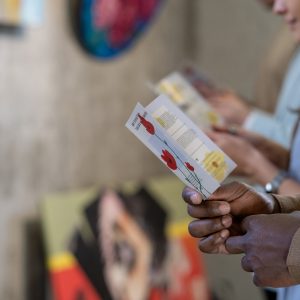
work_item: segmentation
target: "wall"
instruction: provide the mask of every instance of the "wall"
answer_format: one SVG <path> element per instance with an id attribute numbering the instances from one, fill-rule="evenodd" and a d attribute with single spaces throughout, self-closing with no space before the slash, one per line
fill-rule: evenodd
<path id="1" fill-rule="evenodd" d="M 20 35 L 0 35 L 0 221 L 0 284 L 0 299 L 22 299 L 20 285 L 22 259 L 21 240 L 22 236 L 20 220 L 25 216 L 36 214 L 39 202 L 45 193 L 60 191 L 120 181 L 124 179 L 139 179 L 167 170 L 123 126 L 137 101 L 146 102 L 152 96 L 144 83 L 150 79 L 158 79 L 172 69 L 186 54 L 187 14 L 187 6 L 184 1 L 176 0 L 169 1 L 154 25 L 132 51 L 124 56 L 110 63 L 98 62 L 84 55 L 71 36 L 65 2 L 60 0 L 47 1 L 45 23 L 39 28 L 26 30 Z"/>
<path id="2" fill-rule="evenodd" d="M 214 0 L 203 0 L 201 1 L 193 0 L 194 10 L 197 14 L 194 32 L 195 39 L 197 42 L 193 56 L 199 65 L 201 69 L 208 73 L 217 82 L 238 90 L 243 95 L 251 99 L 253 96 L 258 72 L 258 68 L 269 46 L 280 26 L 281 22 L 280 18 L 268 11 L 260 4 L 258 0 L 228 0 L 224 1 Z"/>

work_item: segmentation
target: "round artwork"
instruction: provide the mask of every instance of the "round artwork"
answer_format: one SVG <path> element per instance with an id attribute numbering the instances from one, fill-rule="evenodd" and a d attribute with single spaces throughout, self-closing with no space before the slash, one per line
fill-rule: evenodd
<path id="1" fill-rule="evenodd" d="M 76 33 L 76 35 L 84 49 L 96 57 L 106 59 L 114 57 L 120 54 L 131 46 L 141 34 L 146 29 L 158 10 L 163 0 L 71 0 L 73 15 L 73 23 Z"/>

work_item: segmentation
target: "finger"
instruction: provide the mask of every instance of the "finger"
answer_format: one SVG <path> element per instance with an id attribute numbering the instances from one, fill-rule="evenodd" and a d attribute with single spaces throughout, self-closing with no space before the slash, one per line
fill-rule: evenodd
<path id="1" fill-rule="evenodd" d="M 244 236 L 237 236 L 233 237 L 229 237 L 226 242 L 225 245 L 228 252 L 232 254 L 236 254 L 245 252 L 245 240 Z"/>
<path id="2" fill-rule="evenodd" d="M 213 254 L 215 253 L 224 254 L 228 254 L 228 252 L 225 246 L 225 242 L 227 238 L 228 238 L 230 233 L 227 229 L 226 229 L 216 233 L 212 234 L 207 237 L 200 240 L 198 244 L 199 249 L 203 252 L 205 253 L 209 253 Z"/>
<path id="3" fill-rule="evenodd" d="M 212 141 L 216 142 L 220 137 L 221 133 L 213 131 L 209 130 L 211 131 L 206 132 L 207 135 Z"/>
<path id="4" fill-rule="evenodd" d="M 201 204 L 202 200 L 203 200 L 200 194 L 195 190 L 189 187 L 185 187 L 182 193 L 182 197 L 188 204 L 192 204 L 197 205 Z"/>
<path id="5" fill-rule="evenodd" d="M 281 267 L 283 266 L 275 267 L 277 266 L 271 267 L 266 267 L 264 266 L 254 270 L 253 282 L 256 286 L 260 286 L 277 287 L 288 286 L 297 284 L 297 282 L 290 275 L 287 269 L 286 270 Z"/>
<path id="6" fill-rule="evenodd" d="M 189 215 L 194 218 L 207 218 L 218 217 L 226 215 L 230 213 L 230 204 L 224 201 L 206 201 L 199 205 L 194 205 L 188 204 L 187 209 Z"/>
<path id="7" fill-rule="evenodd" d="M 249 188 L 245 184 L 237 182 L 230 182 L 232 183 L 225 184 L 221 186 L 213 193 L 209 199 L 210 200 L 225 200 L 228 202 L 230 202 L 241 197 L 246 193 L 248 192 Z"/>
<path id="8" fill-rule="evenodd" d="M 217 132 L 226 133 L 228 132 L 228 127 L 230 126 L 222 125 L 214 125 L 213 124 L 212 129 Z"/>
<path id="9" fill-rule="evenodd" d="M 189 232 L 192 236 L 197 238 L 201 238 L 206 236 L 220 231 L 226 228 L 230 227 L 231 223 L 232 225 L 232 220 L 230 216 L 228 215 L 221 218 L 213 218 L 207 219 L 195 220 L 190 223 L 188 227 Z"/>
<path id="10" fill-rule="evenodd" d="M 257 217 L 258 219 L 260 215 L 252 215 L 245 217 L 242 221 L 240 225 L 241 226 L 241 230 L 244 232 L 251 232 L 251 230 L 256 223 L 257 225 Z"/>
<path id="11" fill-rule="evenodd" d="M 250 260 L 249 261 L 249 256 L 246 255 L 242 257 L 241 261 L 241 265 L 243 269 L 247 272 L 253 272 L 253 267 Z"/>
<path id="12" fill-rule="evenodd" d="M 258 287 L 262 287 L 263 285 L 259 276 L 255 273 L 254 274 L 252 279 L 254 284 L 254 285 Z"/>
<path id="13" fill-rule="evenodd" d="M 214 125 L 213 128 L 216 132 L 225 133 L 232 134 L 230 135 L 242 136 L 241 134 L 243 131 L 239 126 L 233 125 L 228 126 L 224 125 Z"/>

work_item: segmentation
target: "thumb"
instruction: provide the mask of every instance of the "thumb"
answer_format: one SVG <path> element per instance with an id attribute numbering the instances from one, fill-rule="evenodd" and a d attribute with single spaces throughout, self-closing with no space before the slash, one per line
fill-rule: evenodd
<path id="1" fill-rule="evenodd" d="M 229 237 L 226 241 L 225 246 L 227 250 L 230 254 L 237 254 L 245 252 L 246 247 L 245 246 L 245 236 L 235 236 L 233 237 Z"/>
<path id="2" fill-rule="evenodd" d="M 226 184 L 221 185 L 210 197 L 210 200 L 224 200 L 228 202 L 230 202 L 234 200 L 238 200 L 240 198 L 245 195 L 245 193 L 249 190 L 248 186 L 242 183 L 234 181 Z"/>

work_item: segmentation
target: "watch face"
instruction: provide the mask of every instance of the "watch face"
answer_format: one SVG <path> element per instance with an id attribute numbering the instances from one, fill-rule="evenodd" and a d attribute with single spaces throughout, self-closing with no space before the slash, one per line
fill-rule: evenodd
<path id="1" fill-rule="evenodd" d="M 163 0 L 70 0 L 71 2 L 73 27 L 75 28 L 77 38 L 84 49 L 89 53 L 98 58 L 107 59 L 117 56 L 130 47 L 140 36 L 150 23 L 158 10 Z"/>
<path id="2" fill-rule="evenodd" d="M 265 187 L 265 191 L 268 193 L 271 193 L 273 189 L 273 187 L 271 183 L 267 183 Z"/>

